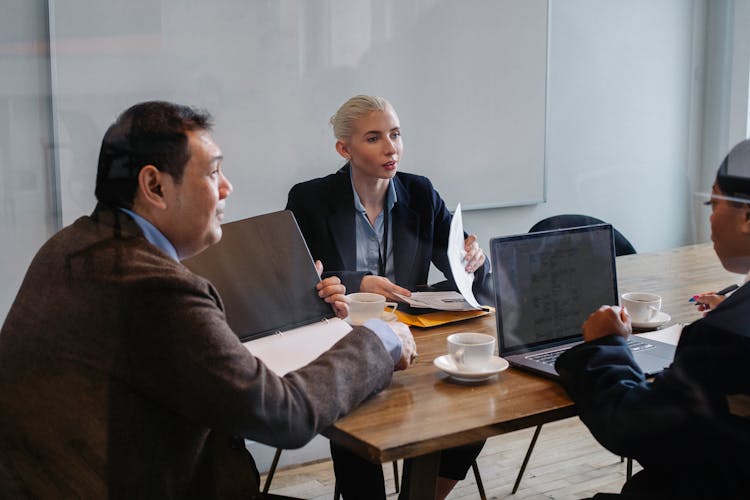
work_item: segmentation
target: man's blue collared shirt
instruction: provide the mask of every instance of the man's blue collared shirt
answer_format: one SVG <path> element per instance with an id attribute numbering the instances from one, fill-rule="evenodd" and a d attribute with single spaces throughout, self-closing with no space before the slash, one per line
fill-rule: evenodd
<path id="1" fill-rule="evenodd" d="M 118 209 L 130 215 L 143 232 L 146 239 L 155 246 L 161 250 L 170 257 L 176 261 L 179 261 L 177 251 L 170 241 L 152 224 L 147 220 L 129 209 L 118 207 Z"/>

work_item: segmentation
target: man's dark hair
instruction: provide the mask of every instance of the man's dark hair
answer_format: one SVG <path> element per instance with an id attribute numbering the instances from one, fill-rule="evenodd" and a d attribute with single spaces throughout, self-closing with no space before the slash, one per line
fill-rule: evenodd
<path id="1" fill-rule="evenodd" d="M 153 165 L 160 171 L 170 174 L 178 184 L 181 180 L 184 172 L 184 168 L 190 157 L 189 143 L 187 135 L 187 131 L 210 130 L 213 124 L 211 115 L 207 112 L 189 107 L 162 101 L 151 101 L 137 104 L 124 111 L 109 128 L 103 138 L 99 157 L 95 192 L 98 202 L 128 208 L 132 208 L 137 186 L 137 178 L 141 169 L 147 165 Z"/>

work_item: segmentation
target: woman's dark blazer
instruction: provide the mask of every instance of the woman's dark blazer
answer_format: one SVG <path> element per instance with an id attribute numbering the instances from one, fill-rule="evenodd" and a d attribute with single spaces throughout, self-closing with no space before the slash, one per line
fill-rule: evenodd
<path id="1" fill-rule="evenodd" d="M 392 180 L 396 193 L 397 201 L 391 212 L 395 281 L 398 285 L 413 291 L 419 286 L 426 285 L 431 261 L 446 276 L 448 289 L 456 290 L 456 286 L 451 272 L 447 255 L 448 239 L 452 215 L 447 209 L 444 202 L 426 177 L 398 172 Z M 358 291 L 363 277 L 370 272 L 356 272 L 356 238 L 354 201 L 349 171 L 350 167 L 348 163 L 334 174 L 295 185 L 289 192 L 287 208 L 293 212 L 314 259 L 319 259 L 323 264 L 327 275 L 339 276 L 349 292 Z M 487 264 L 475 272 L 474 289 L 481 287 L 487 275 Z"/>

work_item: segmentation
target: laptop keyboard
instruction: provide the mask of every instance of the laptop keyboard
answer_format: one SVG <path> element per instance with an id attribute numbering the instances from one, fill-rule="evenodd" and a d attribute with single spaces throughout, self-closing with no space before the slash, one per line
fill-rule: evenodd
<path id="1" fill-rule="evenodd" d="M 534 361 L 540 362 L 548 365 L 553 366 L 556 360 L 559 356 L 561 354 L 571 347 L 567 347 L 562 349 L 526 356 L 525 358 Z"/>
<path id="2" fill-rule="evenodd" d="M 543 363 L 547 365 L 553 366 L 558 356 L 573 346 L 567 346 L 558 350 L 543 352 L 545 353 L 532 354 L 525 357 L 527 359 Z M 639 351 L 649 349 L 654 347 L 654 345 L 642 339 L 638 339 L 631 336 L 628 340 L 627 343 L 631 350 L 632 351 Z"/>

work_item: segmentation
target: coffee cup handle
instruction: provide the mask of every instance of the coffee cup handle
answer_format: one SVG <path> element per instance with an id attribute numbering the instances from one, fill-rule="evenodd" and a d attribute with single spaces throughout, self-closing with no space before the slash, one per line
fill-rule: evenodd
<path id="1" fill-rule="evenodd" d="M 659 308 L 658 308 L 654 306 L 649 306 L 649 321 L 655 318 L 659 312 Z"/>
<path id="2" fill-rule="evenodd" d="M 452 354 L 452 355 L 455 365 L 459 368 L 463 366 L 464 356 L 465 349 L 461 348 L 457 350 Z"/>
<path id="3" fill-rule="evenodd" d="M 398 303 L 396 302 L 385 302 L 384 306 L 386 306 L 383 308 L 391 307 L 392 309 L 388 312 L 392 313 L 395 313 L 397 309 L 398 305 Z"/>

